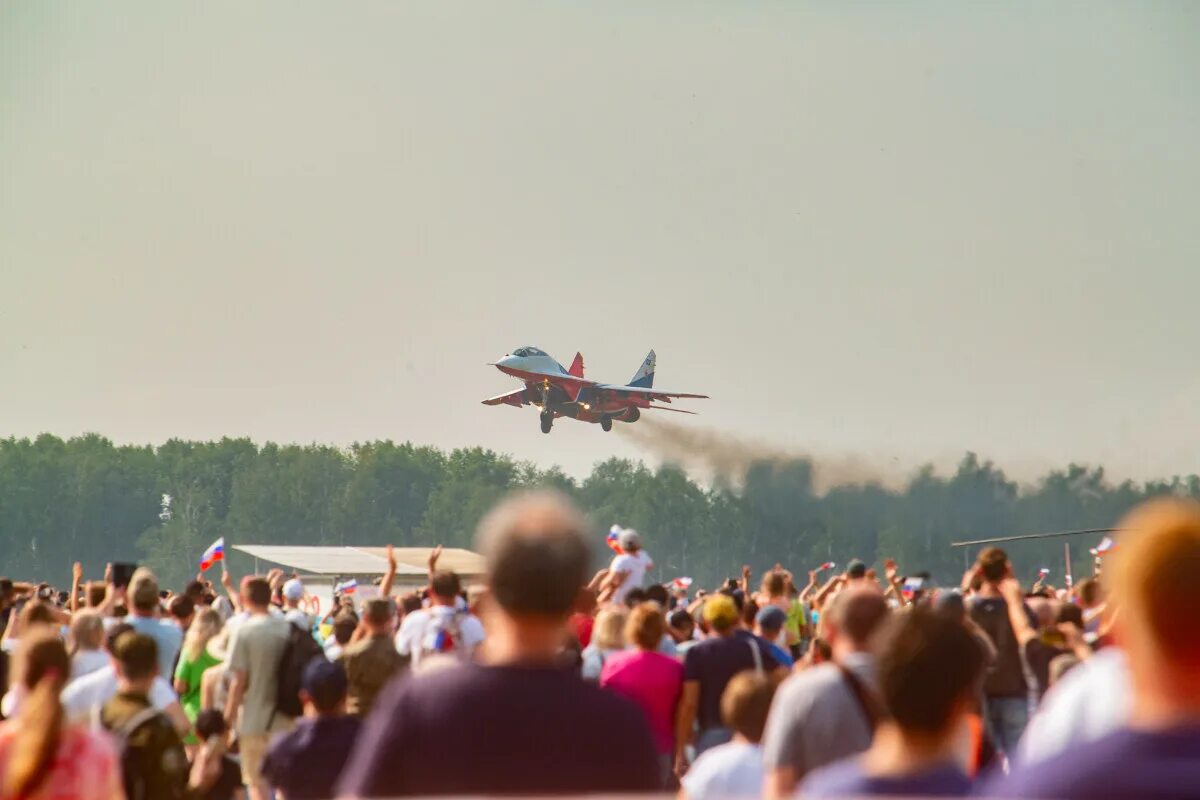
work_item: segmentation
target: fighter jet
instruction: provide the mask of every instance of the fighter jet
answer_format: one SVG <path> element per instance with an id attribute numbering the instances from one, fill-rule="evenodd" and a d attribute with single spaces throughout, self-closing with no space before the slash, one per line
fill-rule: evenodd
<path id="1" fill-rule="evenodd" d="M 584 422 L 599 423 L 604 431 L 610 431 L 614 420 L 628 423 L 637 422 L 643 409 L 656 409 L 690 414 L 695 413 L 651 403 L 670 403 L 676 398 L 706 399 L 706 395 L 658 391 L 653 388 L 656 364 L 656 353 L 651 350 L 640 368 L 628 384 L 604 384 L 585 379 L 583 357 L 578 352 L 568 370 L 545 352 L 535 347 L 525 346 L 516 349 L 491 365 L 525 383 L 524 388 L 481 401 L 486 405 L 538 406 L 541 410 L 540 421 L 542 433 L 550 433 L 555 417 L 568 417 Z"/>

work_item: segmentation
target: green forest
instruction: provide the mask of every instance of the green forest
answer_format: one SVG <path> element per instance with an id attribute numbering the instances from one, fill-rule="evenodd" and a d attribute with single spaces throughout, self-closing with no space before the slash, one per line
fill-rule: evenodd
<path id="1" fill-rule="evenodd" d="M 801 459 L 754 462 L 735 484 L 700 485 L 678 468 L 614 459 L 598 463 L 583 481 L 481 448 L 447 451 L 406 443 L 376 441 L 349 446 L 256 444 L 243 438 L 206 442 L 173 440 L 159 446 L 119 446 L 97 434 L 64 440 L 48 434 L 33 439 L 0 439 L 0 575 L 68 584 L 72 561 L 82 561 L 88 578 L 99 578 L 106 561 L 135 560 L 152 566 L 166 585 L 179 586 L 195 572 L 200 552 L 220 535 L 232 544 L 432 545 L 471 546 L 477 520 L 500 498 L 514 490 L 551 486 L 572 496 L 587 513 L 593 527 L 597 564 L 607 557 L 603 534 L 613 522 L 639 529 L 657 565 L 659 581 L 686 574 L 708 586 L 749 564 L 757 571 L 779 562 L 801 575 L 823 561 L 897 559 L 903 572 L 930 571 L 938 582 L 957 584 L 970 554 L 949 545 L 956 540 L 1112 525 L 1134 504 L 1151 495 L 1174 493 L 1200 497 L 1200 478 L 1193 476 L 1149 483 L 1109 482 L 1102 469 L 1071 465 L 1021 486 L 990 462 L 966 453 L 952 474 L 937 474 L 930 466 L 917 471 L 900 491 L 869 484 L 814 490 L 812 463 Z M 1009 549 L 1025 578 L 1042 566 L 1051 567 L 1051 583 L 1062 582 L 1064 539 L 1017 543 Z M 1100 536 L 1073 538 L 1072 555 L 1077 576 L 1091 572 L 1090 548 Z M 238 575 L 250 569 L 249 559 L 231 553 L 230 569 Z M 170 514 L 163 514 L 162 495 L 171 495 Z"/>

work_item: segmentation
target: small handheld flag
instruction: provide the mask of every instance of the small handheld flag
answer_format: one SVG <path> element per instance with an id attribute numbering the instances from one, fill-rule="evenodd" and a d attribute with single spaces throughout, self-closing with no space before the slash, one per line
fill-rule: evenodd
<path id="1" fill-rule="evenodd" d="M 907 577 L 902 586 L 902 593 L 907 596 L 910 596 L 914 594 L 922 588 L 924 583 L 924 578 L 920 577 Z"/>
<path id="2" fill-rule="evenodd" d="M 357 588 L 357 579 L 351 579 L 335 585 L 335 592 L 345 595 L 350 594 L 354 594 Z"/>
<path id="3" fill-rule="evenodd" d="M 686 590 L 692 585 L 693 581 L 692 577 L 677 577 L 672 582 L 673 587 L 677 589 Z"/>
<path id="4" fill-rule="evenodd" d="M 1092 555 L 1101 557 L 1115 550 L 1117 545 L 1110 537 L 1105 537 L 1096 548 L 1092 548 L 1090 551 Z"/>
<path id="5" fill-rule="evenodd" d="M 622 529 L 619 525 L 615 524 L 611 526 L 606 538 L 606 543 L 617 555 L 624 554 L 619 542 Z"/>
<path id="6" fill-rule="evenodd" d="M 205 550 L 200 559 L 199 567 L 201 572 L 204 572 L 216 563 L 223 560 L 224 538 L 219 538 Z"/>
<path id="7" fill-rule="evenodd" d="M 833 569 L 837 566 L 835 563 L 831 561 L 826 562 L 817 568 L 817 571 L 823 571 Z"/>

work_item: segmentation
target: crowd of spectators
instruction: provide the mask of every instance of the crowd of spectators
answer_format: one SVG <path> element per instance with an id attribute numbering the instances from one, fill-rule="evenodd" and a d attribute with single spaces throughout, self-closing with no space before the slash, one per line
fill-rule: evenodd
<path id="1" fill-rule="evenodd" d="M 327 615 L 316 614 L 303 581 L 280 571 L 211 583 L 200 576 L 177 593 L 163 589 L 149 569 L 87 583 L 75 564 L 70 592 L 0 578 L 0 799 L 286 798 L 673 793 L 686 798 L 885 797 L 1174 798 L 1197 797 L 1200 769 L 1200 503 L 1176 498 L 1157 499 L 1130 512 L 1116 547 L 1096 562 L 1095 575 L 1073 586 L 1051 587 L 1044 574 L 1025 587 L 1002 549 L 986 548 L 957 585 L 946 587 L 885 561 L 880 575 L 859 560 L 828 576 L 814 569 L 803 587 L 779 564 L 754 587 L 750 568 L 710 591 L 660 576 L 638 532 L 621 530 L 613 563 L 593 575 L 586 521 L 569 502 L 555 494 L 531 494 L 501 502 L 480 524 L 477 544 L 487 563 L 484 582 L 470 588 L 431 555 L 427 585 L 419 592 L 394 593 L 395 559 L 369 598 L 340 597 Z"/>

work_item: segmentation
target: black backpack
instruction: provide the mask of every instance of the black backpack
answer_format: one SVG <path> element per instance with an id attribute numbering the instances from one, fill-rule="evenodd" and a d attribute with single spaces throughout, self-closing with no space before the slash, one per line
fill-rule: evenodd
<path id="1" fill-rule="evenodd" d="M 304 669 L 314 658 L 325 658 L 322 648 L 308 631 L 289 623 L 288 640 L 282 655 L 277 677 L 276 711 L 291 717 L 299 717 L 303 711 L 300 694 Z"/>

